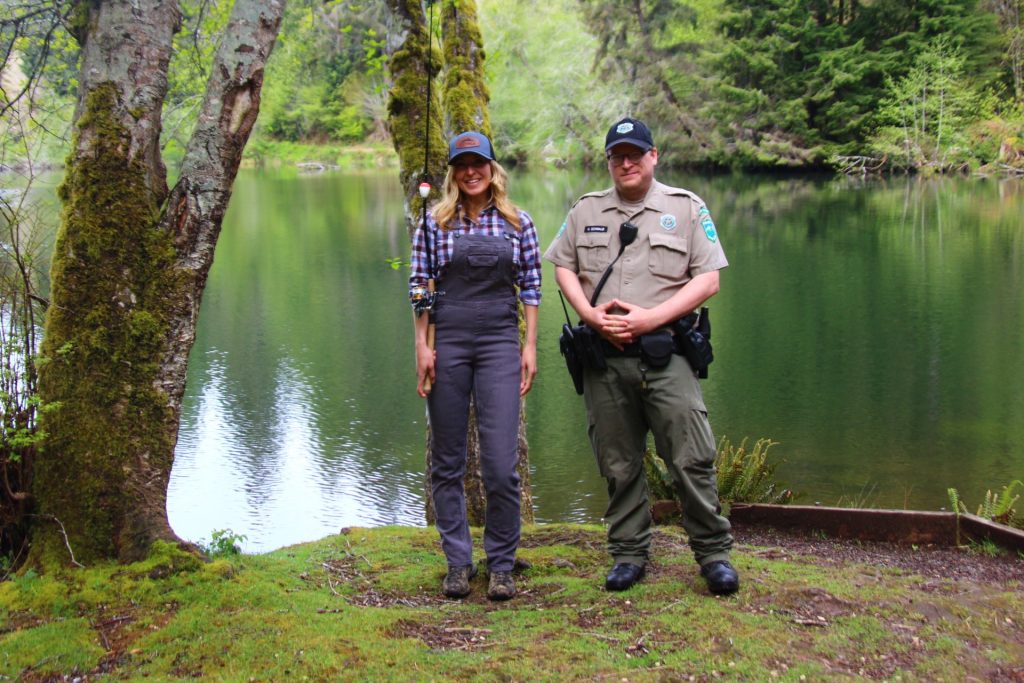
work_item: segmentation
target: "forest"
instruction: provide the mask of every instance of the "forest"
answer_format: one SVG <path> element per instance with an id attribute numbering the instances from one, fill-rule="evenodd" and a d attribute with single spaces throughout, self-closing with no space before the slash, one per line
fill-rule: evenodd
<path id="1" fill-rule="evenodd" d="M 1019 0 L 617 0 L 553 0 L 547 3 L 483 0 L 478 3 L 494 141 L 508 164 L 559 166 L 597 164 L 605 122 L 627 113 L 647 120 L 657 134 L 662 162 L 677 166 L 750 170 L 797 169 L 927 173 L 970 172 L 1019 174 L 1024 166 L 1024 3 Z M 266 69 L 262 110 L 245 155 L 254 162 L 352 159 L 352 151 L 369 150 L 371 158 L 391 155 L 386 113 L 390 82 L 389 62 L 398 44 L 387 3 L 362 0 L 297 1 L 288 3 L 276 47 Z M 225 0 L 188 0 L 182 3 L 183 27 L 177 32 L 161 143 L 169 159 L 179 156 L 193 124 L 209 61 L 232 5 Z M 35 76 L 47 115 L 37 117 L 38 125 L 59 133 L 68 127 L 79 59 L 78 44 L 65 32 L 35 33 L 5 19 L 1 41 L 5 51 L 20 54 L 22 71 Z M 5 73 L 4 98 L 13 99 L 16 79 Z M 434 23 L 435 39 L 440 42 L 440 21 Z M 19 4 L 4 0 L 10 14 Z"/>

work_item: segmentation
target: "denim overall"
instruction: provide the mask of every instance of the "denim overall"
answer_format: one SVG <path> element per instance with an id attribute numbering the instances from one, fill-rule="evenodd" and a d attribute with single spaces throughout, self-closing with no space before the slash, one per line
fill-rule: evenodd
<path id="1" fill-rule="evenodd" d="M 472 565 L 472 542 L 467 521 L 464 483 L 467 458 L 467 430 L 470 395 L 475 401 L 480 448 L 480 463 L 486 496 L 484 547 L 489 572 L 512 570 L 520 535 L 520 478 L 516 470 L 521 371 L 513 243 L 519 236 L 506 230 L 502 236 L 455 234 L 453 258 L 438 287 L 443 292 L 435 307 L 436 337 L 435 385 L 427 398 L 431 431 L 432 465 L 430 475 L 437 526 L 449 567 Z"/>

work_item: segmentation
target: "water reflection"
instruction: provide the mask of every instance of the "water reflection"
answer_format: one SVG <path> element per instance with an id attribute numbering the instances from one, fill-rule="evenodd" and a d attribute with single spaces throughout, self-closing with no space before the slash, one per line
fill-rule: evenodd
<path id="1" fill-rule="evenodd" d="M 971 180 L 921 181 L 902 179 L 866 184 L 828 178 L 777 179 L 667 175 L 665 180 L 697 191 L 710 205 L 731 263 L 711 307 L 717 360 L 704 387 L 714 430 L 735 442 L 767 436 L 779 442 L 780 479 L 826 505 L 870 496 L 871 504 L 932 509 L 946 504 L 945 488 L 956 485 L 969 501 L 1024 475 L 1024 277 L 1024 215 L 1019 184 Z M 400 190 L 394 175 L 297 174 L 247 171 L 239 176 L 203 303 L 169 495 L 170 522 L 179 534 L 197 540 L 225 527 L 249 537 L 246 549 L 256 552 L 333 533 L 345 525 L 423 524 L 424 403 L 414 394 L 411 316 L 405 297 L 406 270 L 389 268 L 387 258 L 408 256 Z M 562 316 L 549 263 L 545 265 L 545 300 L 540 310 L 539 376 L 527 402 L 534 500 L 539 521 L 598 522 L 606 495 L 588 446 L 582 401 L 572 391 L 556 346 Z M 604 176 L 562 172 L 516 176 L 512 197 L 533 215 L 543 245 L 550 243 L 575 197 L 606 182 Z"/>

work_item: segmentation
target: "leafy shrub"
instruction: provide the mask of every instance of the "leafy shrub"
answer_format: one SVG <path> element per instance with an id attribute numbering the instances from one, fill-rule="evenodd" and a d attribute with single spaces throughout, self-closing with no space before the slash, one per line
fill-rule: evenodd
<path id="1" fill-rule="evenodd" d="M 245 541 L 247 537 L 244 535 L 235 533 L 229 529 L 222 530 L 213 530 L 211 533 L 211 539 L 208 544 L 200 542 L 200 545 L 206 555 L 212 558 L 226 556 L 237 555 L 241 553 L 241 548 L 239 544 Z"/>
<path id="2" fill-rule="evenodd" d="M 765 437 L 756 441 L 752 450 L 746 448 L 747 438 L 736 448 L 725 436 L 719 440 L 715 462 L 718 473 L 718 488 L 719 498 L 723 505 L 738 503 L 788 504 L 798 497 L 792 490 L 784 487 L 775 480 L 775 471 L 781 462 L 768 462 L 768 450 L 777 443 Z M 644 464 L 651 496 L 656 499 L 671 499 L 675 497 L 671 476 L 661 458 L 648 449 L 645 453 Z"/>
<path id="3" fill-rule="evenodd" d="M 1024 483 L 1020 480 L 1015 480 L 1003 487 L 1001 492 L 997 494 L 990 490 L 986 491 L 985 498 L 977 508 L 976 515 L 997 523 L 1018 528 L 1024 529 L 1024 516 L 1018 514 L 1014 506 L 1020 498 L 1020 494 L 1014 493 L 1018 486 L 1024 488 Z M 956 488 L 949 488 L 947 492 L 953 509 L 957 514 L 969 512 L 966 504 L 962 501 Z"/>

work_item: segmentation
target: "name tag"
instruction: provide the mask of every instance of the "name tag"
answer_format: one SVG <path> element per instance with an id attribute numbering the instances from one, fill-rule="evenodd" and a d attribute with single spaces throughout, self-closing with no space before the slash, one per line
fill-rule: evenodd
<path id="1" fill-rule="evenodd" d="M 589 225 L 584 227 L 584 233 L 607 233 L 608 229 L 608 226 L 600 225 Z"/>

